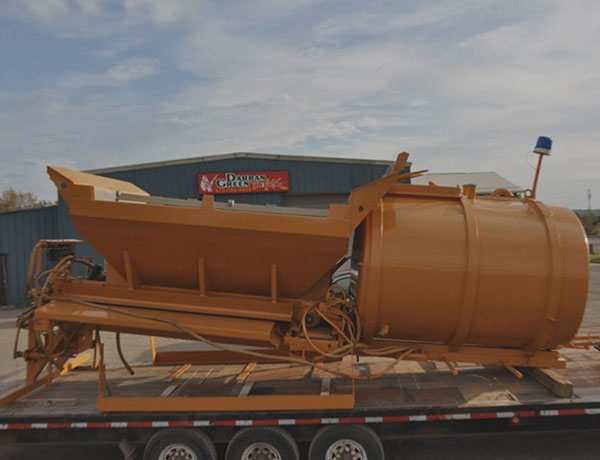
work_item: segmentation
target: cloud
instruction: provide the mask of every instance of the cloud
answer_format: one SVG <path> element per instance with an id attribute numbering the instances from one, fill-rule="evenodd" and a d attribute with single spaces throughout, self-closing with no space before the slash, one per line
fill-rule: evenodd
<path id="1" fill-rule="evenodd" d="M 104 9 L 102 0 L 46 0 L 42 1 L 32 0 L 5 0 L 1 12 L 3 16 L 18 18 L 22 20 L 27 20 L 36 21 L 46 24 L 54 24 L 74 16 L 83 17 L 97 17 Z"/>
<path id="2" fill-rule="evenodd" d="M 149 17 L 155 24 L 168 24 L 187 19 L 191 16 L 195 16 L 202 8 L 204 2 L 195 0 L 171 0 L 167 1 L 159 0 L 125 0 L 125 8 L 130 15 L 141 14 Z"/>
<path id="3" fill-rule="evenodd" d="M 379 9 L 367 10 L 358 8 L 345 14 L 325 19 L 315 26 L 315 37 L 322 42 L 343 41 L 357 36 L 362 38 L 379 37 L 390 34 L 397 34 L 428 26 L 439 30 L 444 27 L 455 23 L 474 11 L 483 10 L 490 7 L 489 2 L 478 0 L 467 0 L 459 3 L 440 3 L 432 2 L 424 3 L 420 9 L 405 11 L 397 15 L 395 8 L 391 7 L 385 12 L 375 12 Z"/>
<path id="4" fill-rule="evenodd" d="M 14 3 L 19 4 L 26 10 L 34 16 L 42 21 L 51 21 L 64 15 L 70 12 L 71 8 L 66 0 L 50 0 L 41 2 L 34 0 L 23 0 Z"/>
<path id="5" fill-rule="evenodd" d="M 78 167 L 87 168 L 241 150 L 280 153 L 388 158 L 403 150 L 411 151 L 415 167 L 439 171 L 495 170 L 523 186 L 530 184 L 532 173 L 524 159 L 539 134 L 555 137 L 555 152 L 543 168 L 540 197 L 568 204 L 585 195 L 585 189 L 597 187 L 594 175 L 600 166 L 597 154 L 600 82 L 600 30 L 596 25 L 600 4 L 587 1 L 521 1 L 401 2 L 349 2 L 260 0 L 251 4 L 196 1 L 125 0 L 112 2 L 63 0 L 41 2 L 8 0 L 10 6 L 2 16 L 26 25 L 32 34 L 42 33 L 54 47 L 56 78 L 0 94 L 0 102 L 11 116 L 0 114 L 0 158 L 17 152 L 32 160 L 54 156 Z M 79 52 L 70 60 L 59 58 L 74 49 Z"/>
<path id="6" fill-rule="evenodd" d="M 137 57 L 130 57 L 125 61 L 110 67 L 107 71 L 98 73 L 93 73 L 71 72 L 60 81 L 60 85 L 69 88 L 76 88 L 90 86 L 110 86 L 114 87 L 121 86 L 130 82 L 150 77 L 158 73 L 159 66 L 157 60 Z"/>

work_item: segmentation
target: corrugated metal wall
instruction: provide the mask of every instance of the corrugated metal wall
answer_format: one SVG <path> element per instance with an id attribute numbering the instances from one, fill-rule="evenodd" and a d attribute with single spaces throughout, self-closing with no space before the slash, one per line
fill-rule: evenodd
<path id="1" fill-rule="evenodd" d="M 155 196 L 182 198 L 199 198 L 197 176 L 201 172 L 217 172 L 287 170 L 290 172 L 290 192 L 280 193 L 233 194 L 216 196 L 217 200 L 233 199 L 237 202 L 252 204 L 268 204 L 283 205 L 283 196 L 296 195 L 300 200 L 293 200 L 299 203 L 310 200 L 310 195 L 322 195 L 331 194 L 332 201 L 339 201 L 340 194 L 346 194 L 353 189 L 381 177 L 387 169 L 387 165 L 349 162 L 297 161 L 287 159 L 245 158 L 233 158 L 184 164 L 169 165 L 103 173 L 102 175 L 131 182 Z M 72 226 L 66 203 L 60 198 L 57 207 L 40 210 L 34 210 L 0 215 L 0 252 L 8 253 L 10 296 L 10 303 L 20 303 L 24 301 L 22 294 L 25 287 L 26 268 L 30 250 L 38 239 L 47 238 L 81 238 Z M 78 256 L 91 256 L 97 261 L 101 260 L 98 254 L 88 245 L 84 244 L 78 248 Z"/>
<path id="2" fill-rule="evenodd" d="M 148 168 L 108 173 L 103 175 L 132 182 L 152 195 L 182 198 L 198 198 L 197 174 L 201 172 L 216 172 L 282 170 L 290 170 L 290 191 L 285 194 L 305 194 L 346 193 L 354 188 L 381 177 L 388 166 L 384 165 L 331 162 L 318 162 L 271 159 L 239 158 L 211 161 L 188 164 Z M 283 193 L 260 193 L 256 194 L 246 194 L 217 196 L 217 199 L 231 199 L 252 204 L 281 204 Z"/>
<path id="3" fill-rule="evenodd" d="M 57 206 L 4 213 L 0 214 L 0 253 L 7 253 L 8 281 L 8 304 L 15 304 L 24 302 L 24 292 L 29 258 L 32 248 L 38 240 L 43 239 L 57 238 Z"/>

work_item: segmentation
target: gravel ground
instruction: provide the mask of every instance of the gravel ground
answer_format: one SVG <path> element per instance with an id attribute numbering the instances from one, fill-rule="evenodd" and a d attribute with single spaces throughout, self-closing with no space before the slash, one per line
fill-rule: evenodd
<path id="1" fill-rule="evenodd" d="M 583 460 L 600 458 L 600 437 L 598 432 L 576 432 L 572 433 L 466 436 L 403 440 L 386 443 L 387 459 L 392 460 L 425 460 L 441 458 L 452 460 L 497 460 L 504 459 L 527 460 L 539 459 L 558 460 L 576 459 Z M 115 460 L 121 458 L 118 448 L 112 445 L 24 445 L 0 446 L 0 460 L 31 460 L 40 458 L 41 452 L 44 459 L 78 460 L 82 458 L 86 460 Z M 12 360 L 12 352 L 14 341 L 14 322 L 17 310 L 0 311 L 0 391 L 6 391 L 23 379 L 24 372 L 21 362 Z M 584 326 L 600 325 L 600 264 L 591 266 L 591 280 L 588 306 L 584 320 Z M 127 337 L 126 350 L 128 360 L 133 363 L 149 362 L 148 342 L 146 338 L 134 337 Z M 118 360 L 111 335 L 105 334 L 107 361 L 117 364 Z M 163 349 L 173 349 L 184 348 L 179 341 L 161 339 L 158 344 Z M 589 334 L 591 329 L 587 328 L 581 331 Z"/>

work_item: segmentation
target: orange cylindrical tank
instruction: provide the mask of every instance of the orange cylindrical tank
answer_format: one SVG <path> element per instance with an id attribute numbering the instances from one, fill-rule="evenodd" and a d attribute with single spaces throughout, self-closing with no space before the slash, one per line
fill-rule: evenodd
<path id="1" fill-rule="evenodd" d="M 583 228 L 574 214 L 566 208 L 544 205 L 533 200 L 487 197 L 470 199 L 455 188 L 430 186 L 396 185 L 366 219 L 355 241 L 359 264 L 356 282 L 358 304 L 366 340 L 382 335 L 387 339 L 448 344 L 452 346 L 471 345 L 528 349 L 545 349 L 569 342 L 578 330 L 586 304 L 589 269 Z"/>

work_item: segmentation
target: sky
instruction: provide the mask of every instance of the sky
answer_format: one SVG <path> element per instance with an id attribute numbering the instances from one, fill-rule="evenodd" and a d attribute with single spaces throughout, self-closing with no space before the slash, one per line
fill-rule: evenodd
<path id="1" fill-rule="evenodd" d="M 531 187 L 536 157 L 531 152 L 539 134 L 554 139 L 552 157 L 545 159 L 537 195 L 542 200 L 575 208 L 587 208 L 587 189 L 592 189 L 592 205 L 600 208 L 600 2 L 571 0 L 438 1 L 270 0 L 243 1 L 153 0 L 1 0 L 0 15 L 0 190 L 10 187 L 37 194 L 41 199 L 55 199 L 57 193 L 45 174 L 46 164 L 88 169 L 241 151 L 393 160 L 398 152 L 410 151 L 414 169 L 429 169 L 433 172 L 495 171 L 525 188 Z"/>

